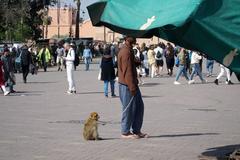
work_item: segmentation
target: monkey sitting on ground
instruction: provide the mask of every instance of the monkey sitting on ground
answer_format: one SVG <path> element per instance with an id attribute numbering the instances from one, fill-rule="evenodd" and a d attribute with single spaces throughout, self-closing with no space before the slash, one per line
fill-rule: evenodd
<path id="1" fill-rule="evenodd" d="M 99 113 L 93 112 L 90 115 L 90 116 L 87 121 L 85 121 L 84 127 L 83 136 L 85 140 L 101 140 L 101 138 L 99 138 L 98 131 L 98 119 L 100 118 L 98 114 Z"/>

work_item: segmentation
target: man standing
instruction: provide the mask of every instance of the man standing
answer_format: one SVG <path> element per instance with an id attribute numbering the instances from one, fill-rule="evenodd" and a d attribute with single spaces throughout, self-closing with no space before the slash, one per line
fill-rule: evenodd
<path id="1" fill-rule="evenodd" d="M 122 138 L 131 138 L 129 139 L 145 138 L 149 135 L 143 134 L 141 131 L 143 121 L 144 109 L 144 104 L 142 98 L 141 93 L 138 87 L 137 73 L 136 68 L 134 53 L 132 49 L 133 45 L 136 43 L 136 39 L 132 37 L 126 37 L 125 39 L 125 43 L 121 49 L 118 55 L 118 65 L 119 87 L 119 94 L 122 105 L 122 116 L 121 125 L 122 129 L 121 132 L 122 134 Z"/>
<path id="2" fill-rule="evenodd" d="M 64 59 L 66 62 L 67 78 L 69 86 L 69 88 L 67 92 L 69 94 L 77 93 L 76 92 L 74 77 L 73 73 L 74 69 L 74 66 L 75 54 L 74 50 L 70 45 L 69 43 L 65 43 L 64 46 L 66 53 L 66 57 L 64 57 Z"/>

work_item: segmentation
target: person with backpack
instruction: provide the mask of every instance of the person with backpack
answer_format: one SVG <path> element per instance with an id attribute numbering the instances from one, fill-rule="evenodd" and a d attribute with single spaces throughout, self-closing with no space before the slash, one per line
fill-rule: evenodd
<path id="1" fill-rule="evenodd" d="M 162 44 L 159 43 L 154 50 L 155 54 L 156 66 L 156 75 L 158 78 L 163 70 L 163 63 L 164 65 L 163 58 L 163 49 L 159 46 Z"/>
<path id="2" fill-rule="evenodd" d="M 51 59 L 51 55 L 49 50 L 45 44 L 42 49 L 40 51 L 38 55 L 38 58 L 41 64 L 44 69 L 44 72 L 48 71 L 47 70 L 48 63 L 49 63 Z"/>
<path id="3" fill-rule="evenodd" d="M 177 74 L 174 82 L 175 85 L 179 85 L 182 83 L 178 82 L 178 81 L 181 75 L 183 74 L 188 82 L 189 80 L 189 78 L 186 70 L 187 60 L 187 52 L 184 48 L 180 48 L 180 52 L 178 53 L 177 58 L 179 61 Z"/>

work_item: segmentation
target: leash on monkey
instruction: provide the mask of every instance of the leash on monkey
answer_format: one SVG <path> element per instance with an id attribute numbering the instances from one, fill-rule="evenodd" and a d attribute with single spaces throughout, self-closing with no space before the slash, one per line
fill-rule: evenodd
<path id="1" fill-rule="evenodd" d="M 130 99 L 130 101 L 124 110 L 123 109 L 122 115 L 125 113 L 130 106 L 135 96 L 131 96 L 133 97 Z"/>

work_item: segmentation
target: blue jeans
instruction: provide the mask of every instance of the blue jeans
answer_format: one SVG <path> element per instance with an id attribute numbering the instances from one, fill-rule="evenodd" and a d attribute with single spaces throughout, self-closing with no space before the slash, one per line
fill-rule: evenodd
<path id="1" fill-rule="evenodd" d="M 181 76 L 182 72 L 183 73 L 186 79 L 189 80 L 186 69 L 185 65 L 179 65 L 178 70 L 176 77 L 176 81 L 178 81 L 180 76 Z"/>
<path id="2" fill-rule="evenodd" d="M 213 72 L 214 60 L 207 60 L 206 67 L 209 75 L 210 73 L 210 76 Z"/>
<path id="3" fill-rule="evenodd" d="M 137 92 L 135 96 L 132 96 L 127 86 L 119 83 L 119 94 L 120 100 L 122 104 L 122 108 L 121 131 L 122 134 L 127 134 L 131 132 L 131 129 L 134 134 L 139 134 L 141 131 L 142 126 L 143 122 L 144 109 L 144 105 L 141 94 L 141 93 L 138 87 Z"/>
<path id="4" fill-rule="evenodd" d="M 86 68 L 85 69 L 87 72 L 89 70 L 89 66 L 91 61 L 91 58 L 89 57 L 87 58 L 85 58 L 85 64 Z"/>
<path id="5" fill-rule="evenodd" d="M 192 72 L 190 76 L 190 80 L 192 80 L 195 74 L 197 74 L 202 82 L 203 81 L 204 81 L 200 68 L 200 64 L 198 63 L 194 63 L 196 64 L 192 64 Z"/>
<path id="6" fill-rule="evenodd" d="M 110 81 L 104 81 L 104 92 L 105 96 L 108 96 L 108 86 L 109 82 L 110 82 L 111 90 L 112 97 L 114 94 L 115 96 L 115 90 L 114 92 L 115 88 L 114 90 L 115 86 L 115 81 L 114 80 L 110 80 Z"/>

